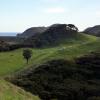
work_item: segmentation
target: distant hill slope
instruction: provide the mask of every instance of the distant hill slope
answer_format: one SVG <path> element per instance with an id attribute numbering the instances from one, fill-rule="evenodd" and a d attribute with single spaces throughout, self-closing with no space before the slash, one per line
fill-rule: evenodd
<path id="1" fill-rule="evenodd" d="M 4 41 L 8 43 L 9 44 L 17 44 L 21 43 L 24 39 L 24 38 L 13 36 L 0 36 L 0 41 Z"/>
<path id="2" fill-rule="evenodd" d="M 78 33 L 76 29 L 77 29 L 75 26 L 71 27 L 69 25 L 65 24 L 55 24 L 53 25 L 52 25 L 45 30 L 45 31 L 40 34 L 36 34 L 33 36 L 25 40 L 24 43 L 30 44 L 36 47 L 40 47 L 49 46 L 56 45 L 60 43 L 61 43 L 61 41 L 66 39 L 73 38 L 77 37 Z"/>
<path id="3" fill-rule="evenodd" d="M 0 40 L 2 41 L 11 42 L 15 42 L 16 41 L 16 37 L 14 36 L 0 36 Z"/>
<path id="4" fill-rule="evenodd" d="M 96 36 L 100 37 L 100 25 L 96 25 L 98 26 L 90 27 L 84 30 L 84 33 Z"/>
<path id="5" fill-rule="evenodd" d="M 21 34 L 17 34 L 17 37 L 26 38 L 33 36 L 36 34 L 38 34 L 43 32 L 48 28 L 44 27 L 32 27 L 26 30 Z"/>
<path id="6" fill-rule="evenodd" d="M 28 92 L 27 92 L 20 88 L 4 80 L 0 79 L 0 100 L 40 100 L 38 97 L 33 95 Z"/>

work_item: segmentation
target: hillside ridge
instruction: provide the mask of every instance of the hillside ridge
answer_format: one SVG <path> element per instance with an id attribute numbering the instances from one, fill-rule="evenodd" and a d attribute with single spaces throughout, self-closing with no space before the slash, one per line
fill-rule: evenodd
<path id="1" fill-rule="evenodd" d="M 100 37 L 100 25 L 95 25 L 97 26 L 90 27 L 84 30 L 84 33 L 96 36 Z"/>
<path id="2" fill-rule="evenodd" d="M 40 34 L 37 34 L 25 40 L 24 43 L 33 45 L 35 47 L 41 47 L 54 45 L 58 44 L 64 39 L 72 38 L 77 36 L 78 32 L 78 29 L 75 25 L 71 24 L 54 24 L 50 26 L 45 30 L 45 31 Z"/>

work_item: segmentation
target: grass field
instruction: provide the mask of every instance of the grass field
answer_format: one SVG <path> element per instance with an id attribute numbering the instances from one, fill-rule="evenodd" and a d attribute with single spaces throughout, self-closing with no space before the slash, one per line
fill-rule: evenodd
<path id="1" fill-rule="evenodd" d="M 97 50 L 100 50 L 100 39 L 95 37 L 96 36 L 83 35 L 85 34 L 81 34 L 76 37 L 76 38 L 64 40 L 57 46 L 49 48 L 36 49 L 34 48 L 32 49 L 33 53 L 31 60 L 30 60 L 28 65 L 27 65 L 25 60 L 24 60 L 22 55 L 23 49 L 24 48 L 8 52 L 1 52 L 0 55 L 0 77 L 3 78 L 2 77 L 7 75 L 14 74 L 16 72 L 32 65 L 36 65 L 40 64 L 49 60 L 62 58 L 66 59 L 70 59 L 71 60 L 75 58 L 89 53 L 90 52 Z M 30 94 L 19 88 L 15 86 L 10 83 L 6 82 L 5 80 L 1 79 L 0 80 L 0 100 L 39 100 L 39 98 Z"/>
<path id="2" fill-rule="evenodd" d="M 33 53 L 32 57 L 28 65 L 27 65 L 25 60 L 24 60 L 22 55 L 23 49 L 19 49 L 14 51 L 8 52 L 4 52 L 0 53 L 0 76 L 2 76 L 10 74 L 20 70 L 27 66 L 27 67 L 33 65 L 33 64 L 35 65 L 40 64 L 49 60 L 54 59 L 62 58 L 67 59 L 72 59 L 76 57 L 78 57 L 93 51 L 98 50 L 100 49 L 100 39 L 93 36 L 85 35 L 83 35 L 83 34 L 78 37 L 80 38 L 76 38 L 71 40 L 63 41 L 63 43 L 62 43 L 58 46 L 50 48 L 36 49 L 32 49 Z"/>
<path id="3" fill-rule="evenodd" d="M 15 87 L 17 86 L 10 84 L 12 83 L 6 82 L 6 81 L 1 79 L 0 82 L 0 100 L 40 100 L 37 96 L 33 96 L 33 95 L 25 91 L 18 87 Z"/>

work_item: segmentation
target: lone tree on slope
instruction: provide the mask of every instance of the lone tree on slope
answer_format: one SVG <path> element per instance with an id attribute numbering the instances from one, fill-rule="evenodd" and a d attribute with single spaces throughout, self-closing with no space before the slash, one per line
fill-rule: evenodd
<path id="1" fill-rule="evenodd" d="M 28 49 L 24 49 L 26 50 L 23 50 L 23 55 L 25 60 L 26 59 L 28 65 L 28 62 L 32 55 L 32 50 Z"/>

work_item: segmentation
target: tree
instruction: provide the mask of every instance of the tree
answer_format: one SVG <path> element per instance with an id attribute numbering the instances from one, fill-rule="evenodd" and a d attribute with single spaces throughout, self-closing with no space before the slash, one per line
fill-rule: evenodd
<path id="1" fill-rule="evenodd" d="M 28 62 L 32 55 L 32 50 L 28 49 L 24 49 L 26 50 L 23 50 L 23 55 L 25 60 L 26 59 L 28 65 Z"/>
<path id="2" fill-rule="evenodd" d="M 68 24 L 67 27 L 67 29 L 77 32 L 78 32 L 78 28 L 74 25 L 72 24 Z"/>

